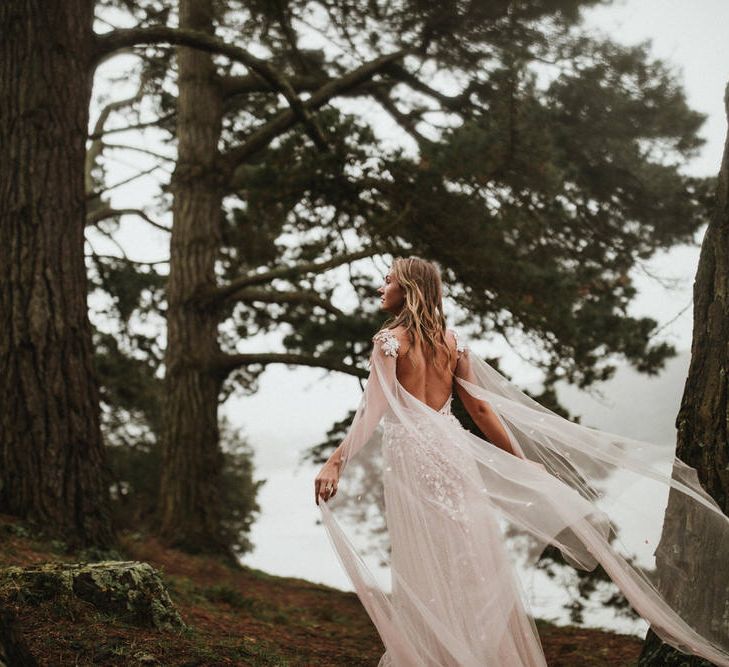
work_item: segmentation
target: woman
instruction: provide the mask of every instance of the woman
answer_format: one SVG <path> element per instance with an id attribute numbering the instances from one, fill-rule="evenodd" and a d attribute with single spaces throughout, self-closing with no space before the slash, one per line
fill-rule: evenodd
<path id="1" fill-rule="evenodd" d="M 729 665 L 729 625 L 726 621 L 729 521 L 700 486 L 694 471 L 677 460 L 670 449 L 591 429 L 566 420 L 527 397 L 469 349 L 454 331 L 446 329 L 439 272 L 434 264 L 412 257 L 395 259 L 380 291 L 382 308 L 393 316 L 374 337 L 369 380 L 349 431 L 315 479 L 315 497 L 332 544 L 386 647 L 378 667 L 414 665 L 527 666 L 546 665 L 535 625 L 527 611 L 502 530 L 529 542 L 526 564 L 532 564 L 547 544 L 556 545 L 569 563 L 588 570 L 600 563 L 632 604 L 666 643 L 722 665 Z M 381 480 L 390 553 L 391 592 L 385 593 L 377 584 L 329 506 L 344 471 L 383 422 Z M 453 388 L 486 440 L 462 428 L 450 409 Z M 681 578 L 687 555 L 703 567 L 706 588 Z M 697 549 L 695 534 L 689 546 L 682 541 L 686 525 L 701 526 L 707 549 Z"/>

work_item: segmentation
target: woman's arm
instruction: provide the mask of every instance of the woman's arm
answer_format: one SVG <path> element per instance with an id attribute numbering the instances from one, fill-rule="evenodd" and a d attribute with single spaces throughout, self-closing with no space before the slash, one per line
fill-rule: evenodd
<path id="1" fill-rule="evenodd" d="M 374 347 L 370 361 L 371 371 L 362 397 L 352 422 L 344 439 L 330 456 L 315 479 L 315 501 L 318 505 L 320 495 L 327 500 L 336 494 L 340 474 L 347 463 L 368 441 L 389 406 L 382 385 L 394 386 L 396 375 L 396 361 L 399 353 L 402 336 L 400 332 L 386 330 L 373 336 Z"/>
<path id="2" fill-rule="evenodd" d="M 488 403 L 474 397 L 470 394 L 459 384 L 457 384 L 456 390 L 465 408 L 473 420 L 484 435 L 490 442 L 511 454 L 516 455 L 512 448 L 509 437 L 495 413 Z"/>
<path id="3" fill-rule="evenodd" d="M 459 383 L 455 382 L 456 391 L 466 410 L 488 441 L 509 453 L 522 459 L 522 457 L 514 451 L 509 436 L 489 403 L 472 395 Z M 469 357 L 469 351 L 465 350 L 459 358 L 455 371 L 455 375 L 473 384 L 478 384 L 470 366 Z"/>
<path id="4" fill-rule="evenodd" d="M 329 465 L 334 466 L 338 471 L 341 466 L 342 453 L 343 449 L 344 442 L 341 442 L 332 453 L 325 463 L 325 465 Z"/>

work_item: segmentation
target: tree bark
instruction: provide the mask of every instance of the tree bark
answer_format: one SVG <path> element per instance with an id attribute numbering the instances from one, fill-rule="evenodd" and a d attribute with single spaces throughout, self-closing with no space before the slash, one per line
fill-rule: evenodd
<path id="1" fill-rule="evenodd" d="M 725 514 L 729 514 L 729 388 L 726 381 L 729 368 L 729 264 L 729 137 L 728 133 L 718 183 L 717 206 L 702 243 L 693 296 L 694 315 L 691 357 L 688 375 L 677 420 L 677 457 L 697 470 L 702 486 L 716 501 Z M 683 553 L 687 579 L 700 584 L 704 573 L 697 571 L 696 563 L 703 559 L 691 557 L 692 550 L 713 548 L 702 539 L 702 523 L 697 517 L 683 516 L 680 523 L 674 520 L 664 522 L 673 528 L 667 533 L 665 529 L 655 554 L 658 576 L 676 576 L 662 567 L 665 552 L 679 545 Z M 663 667 L 697 667 L 711 665 L 708 661 L 681 653 L 664 643 L 649 629 L 639 662 L 640 666 Z M 726 589 L 714 591 L 712 614 L 718 624 L 724 623 L 729 611 Z M 673 518 L 684 504 L 678 502 L 678 494 L 671 491 L 665 516 Z M 691 600 L 671 600 L 672 606 L 682 609 L 691 609 Z M 724 96 L 729 120 L 729 85 Z"/>
<path id="2" fill-rule="evenodd" d="M 100 38 L 96 58 L 103 57 L 121 46 L 142 38 L 187 45 L 178 47 L 178 94 L 177 117 L 178 160 L 171 186 L 174 194 L 169 277 L 167 287 L 167 346 L 162 439 L 163 463 L 158 510 L 161 536 L 169 543 L 189 551 L 228 552 L 232 536 L 225 534 L 220 495 L 222 466 L 217 413 L 222 382 L 232 369 L 246 361 L 245 355 L 223 356 L 217 341 L 222 301 L 244 285 L 260 284 L 304 270 L 315 271 L 338 265 L 346 258 L 337 258 L 308 266 L 273 271 L 264 276 L 247 277 L 227 289 L 216 285 L 215 263 L 222 245 L 223 197 L 231 190 L 231 177 L 238 166 L 298 122 L 303 124 L 319 145 L 325 144 L 311 114 L 335 96 L 347 93 L 408 53 L 407 49 L 374 60 L 321 87 L 305 102 L 300 101 L 291 85 L 270 66 L 232 45 L 222 45 L 214 36 L 214 0 L 180 0 L 180 29 L 146 28 Z M 243 145 L 223 156 L 218 149 L 227 90 L 207 50 L 223 54 L 244 64 L 284 95 L 291 106 L 253 132 Z M 371 254 L 372 250 L 347 256 L 348 261 Z"/>
<path id="3" fill-rule="evenodd" d="M 113 543 L 108 500 L 108 488 L 99 420 L 99 396 L 92 364 L 91 329 L 87 312 L 87 281 L 83 251 L 85 218 L 84 161 L 93 73 L 93 0 L 70 0 L 48 3 L 37 0 L 10 0 L 0 3 L 0 242 L 0 494 L 0 511 L 37 521 L 75 541 L 104 546 Z"/>
<path id="4" fill-rule="evenodd" d="M 218 311 L 200 296 L 216 287 L 215 264 L 222 242 L 222 189 L 216 167 L 223 112 L 222 98 L 213 61 L 209 54 L 181 46 L 178 50 L 178 160 L 172 183 L 174 196 L 168 297 L 165 392 L 162 436 L 163 462 L 159 507 L 162 537 L 169 543 L 191 551 L 227 552 L 229 541 L 222 533 L 222 511 L 219 493 L 222 467 L 217 414 L 222 375 L 214 369 L 221 352 L 218 345 Z M 213 0 L 180 0 L 180 28 L 213 34 Z"/>

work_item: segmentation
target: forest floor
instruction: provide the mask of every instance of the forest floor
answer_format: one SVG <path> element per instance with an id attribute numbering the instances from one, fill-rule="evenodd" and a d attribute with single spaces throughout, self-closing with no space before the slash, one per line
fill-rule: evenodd
<path id="1" fill-rule="evenodd" d="M 163 547 L 154 538 L 123 534 L 119 558 L 148 562 L 158 570 L 188 629 L 174 632 L 140 628 L 98 611 L 94 606 L 76 599 L 52 600 L 34 604 L 0 600 L 0 604 L 14 615 L 16 632 L 40 665 L 59 667 L 70 665 L 137 665 L 192 666 L 258 665 L 375 667 L 384 649 L 378 636 L 356 595 L 300 579 L 274 576 L 248 567 L 235 567 L 209 557 L 193 556 Z M 634 637 L 574 627 L 560 627 L 536 621 L 549 667 L 635 666 L 642 642 Z M 0 514 L 0 567 L 32 565 L 47 562 L 81 562 L 85 554 L 69 553 L 62 542 L 42 538 L 28 526 Z"/>

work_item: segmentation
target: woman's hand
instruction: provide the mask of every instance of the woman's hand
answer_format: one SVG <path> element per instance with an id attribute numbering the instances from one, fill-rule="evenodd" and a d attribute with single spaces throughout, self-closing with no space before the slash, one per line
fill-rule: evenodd
<path id="1" fill-rule="evenodd" d="M 336 494 L 339 477 L 339 465 L 329 459 L 324 465 L 315 479 L 315 501 L 318 506 L 320 495 L 326 502 Z"/>

